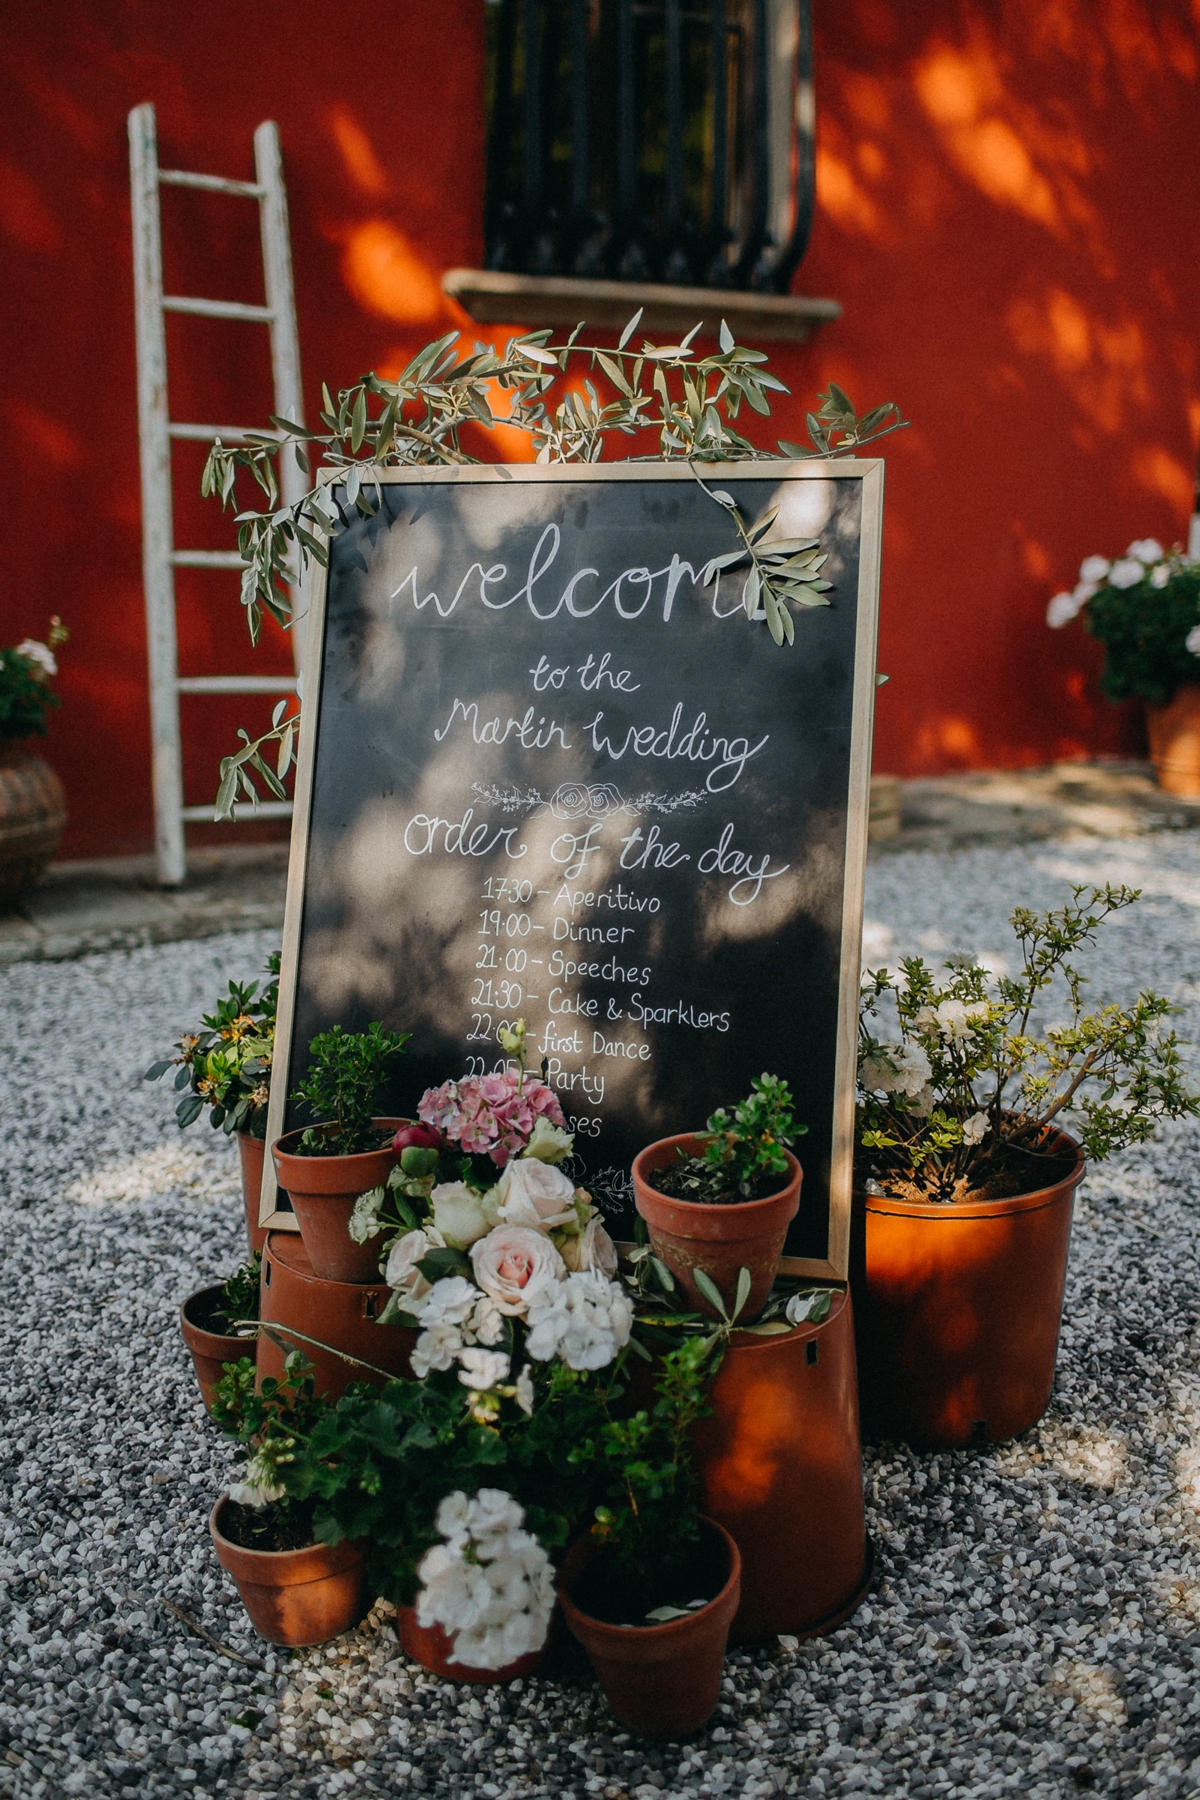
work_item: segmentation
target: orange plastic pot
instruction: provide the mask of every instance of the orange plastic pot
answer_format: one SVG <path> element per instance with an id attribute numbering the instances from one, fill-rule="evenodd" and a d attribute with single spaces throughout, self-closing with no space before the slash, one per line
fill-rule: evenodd
<path id="1" fill-rule="evenodd" d="M 507 1682 L 534 1672 L 543 1664 L 547 1653 L 545 1646 L 495 1670 L 473 1667 L 456 1662 L 451 1655 L 452 1641 L 441 1626 L 422 1627 L 417 1620 L 415 1606 L 396 1605 L 398 1633 L 405 1654 L 431 1672 L 457 1682 L 468 1684 L 495 1684 Z"/>
<path id="2" fill-rule="evenodd" d="M 683 1738 L 700 1729 L 716 1708 L 729 1629 L 739 1604 L 741 1560 L 737 1544 L 722 1525 L 704 1518 L 702 1527 L 721 1536 L 728 1558 L 729 1575 L 719 1594 L 702 1608 L 682 1618 L 651 1626 L 635 1627 L 608 1624 L 580 1611 L 571 1594 L 598 1549 L 587 1538 L 576 1544 L 565 1557 L 558 1581 L 559 1600 L 569 1629 L 587 1653 L 615 1716 L 624 1727 L 647 1739 L 669 1740 Z"/>
<path id="3" fill-rule="evenodd" d="M 736 1333 L 710 1393 L 712 1414 L 698 1424 L 694 1437 L 705 1512 L 733 1535 L 742 1556 L 741 1600 L 729 1634 L 734 1642 L 744 1642 L 785 1632 L 802 1638 L 830 1628 L 852 1613 L 869 1587 L 872 1560 L 864 1519 L 853 1316 L 848 1293 L 837 1293 L 825 1320 L 773 1337 Z"/>
<path id="4" fill-rule="evenodd" d="M 1192 798 L 1200 797 L 1200 686 L 1185 683 L 1177 691 L 1172 701 L 1165 705 L 1148 704 L 1145 709 L 1150 752 L 1159 786 L 1169 793 Z"/>
<path id="5" fill-rule="evenodd" d="M 262 1251 L 265 1246 L 267 1231 L 258 1224 L 265 1148 L 265 1141 L 237 1131 L 236 1136 L 239 1156 L 248 1242 L 250 1254 Z"/>
<path id="6" fill-rule="evenodd" d="M 360 1616 L 364 1571 L 364 1549 L 346 1542 L 333 1546 L 315 1544 L 295 1550 L 268 1552 L 246 1549 L 225 1538 L 220 1529 L 220 1516 L 229 1496 L 223 1495 L 210 1512 L 209 1528 L 220 1563 L 232 1577 L 257 1633 L 271 1643 L 299 1647 L 323 1643 L 347 1630 Z"/>
<path id="7" fill-rule="evenodd" d="M 206 1410 L 211 1414 L 216 1386 L 221 1379 L 224 1365 L 254 1355 L 255 1341 L 253 1337 L 246 1338 L 209 1332 L 196 1324 L 189 1315 L 192 1310 L 203 1312 L 207 1303 L 211 1303 L 222 1290 L 218 1284 L 192 1294 L 181 1306 L 180 1317 L 182 1334 L 191 1355 Z"/>
<path id="8" fill-rule="evenodd" d="M 798 1210 L 802 1171 L 797 1159 L 788 1152 L 789 1180 L 784 1188 L 765 1199 L 733 1205 L 703 1205 L 675 1199 L 656 1191 L 647 1180 L 651 1173 L 676 1162 L 680 1151 L 686 1156 L 703 1153 L 703 1142 L 693 1134 L 682 1134 L 657 1141 L 640 1152 L 632 1165 L 636 1208 L 646 1222 L 652 1249 L 682 1284 L 695 1308 L 712 1317 L 718 1316 L 695 1286 L 694 1271 L 700 1268 L 713 1280 L 731 1312 L 734 1306 L 739 1268 L 748 1267 L 753 1282 L 741 1317 L 748 1324 L 760 1313 L 774 1280 L 789 1225 Z"/>
<path id="9" fill-rule="evenodd" d="M 271 1149 L 280 1185 L 288 1194 L 315 1273 L 322 1279 L 346 1282 L 377 1282 L 379 1275 L 379 1238 L 360 1245 L 349 1236 L 348 1223 L 359 1195 L 385 1181 L 396 1160 L 390 1144 L 380 1150 L 343 1156 L 300 1156 L 291 1154 L 288 1147 L 299 1141 L 300 1131 L 287 1133 Z M 400 1119 L 376 1118 L 372 1124 L 392 1132 L 411 1121 Z"/>
<path id="10" fill-rule="evenodd" d="M 316 1392 L 337 1400 L 352 1381 L 369 1381 L 381 1386 L 391 1377 L 411 1377 L 410 1353 L 418 1335 L 410 1329 L 375 1323 L 386 1306 L 390 1291 L 384 1283 L 331 1282 L 316 1277 L 304 1242 L 295 1233 L 271 1231 L 264 1252 L 259 1321 L 272 1327 L 288 1348 L 301 1350 L 314 1364 Z M 259 1384 L 267 1375 L 282 1380 L 286 1351 L 260 1330 L 257 1347 L 257 1369 Z"/>
<path id="11" fill-rule="evenodd" d="M 1034 1425 L 1047 1407 L 1053 1384 L 1075 1191 L 1086 1170 L 1077 1143 L 1062 1134 L 1061 1149 L 1079 1158 L 1065 1179 L 1035 1192 L 999 1200 L 932 1205 L 857 1194 L 856 1248 L 852 1276 L 858 1345 L 860 1397 L 865 1422 L 879 1434 L 927 1447 L 969 1447 L 1010 1438 Z"/>

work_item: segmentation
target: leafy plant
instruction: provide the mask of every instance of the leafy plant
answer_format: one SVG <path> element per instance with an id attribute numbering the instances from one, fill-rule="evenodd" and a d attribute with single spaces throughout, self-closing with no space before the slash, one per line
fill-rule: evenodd
<path id="1" fill-rule="evenodd" d="M 1167 998 L 1146 989 L 1126 1008 L 1111 1004 L 1085 1011 L 1085 980 L 1071 958 L 1092 942 L 1102 922 L 1140 898 L 1137 889 L 1080 887 L 1065 906 L 1039 914 L 1021 907 L 1010 916 L 1022 960 L 1018 974 L 993 977 L 975 961 L 950 962 L 939 980 L 920 957 L 904 958 L 897 974 L 881 969 L 864 976 L 860 1026 L 858 1133 L 862 1173 L 878 1192 L 900 1182 L 925 1200 L 950 1201 L 981 1193 L 1034 1191 L 1063 1158 L 1054 1133 L 1069 1123 L 1089 1157 L 1099 1161 L 1126 1145 L 1147 1140 L 1158 1120 L 1200 1113 L 1200 1098 L 1185 1086 L 1177 1035 L 1163 1024 L 1175 1009 Z M 900 1036 L 883 1039 L 873 1027 L 883 1005 L 893 1012 Z M 1039 1029 L 1038 1019 L 1051 999 L 1066 1018 Z"/>
<path id="2" fill-rule="evenodd" d="M 1058 629 L 1082 612 L 1087 631 L 1105 646 L 1101 688 L 1116 703 L 1139 696 L 1153 704 L 1168 704 L 1182 684 L 1200 682 L 1200 564 L 1189 561 L 1177 547 L 1167 554 L 1154 539 L 1136 540 L 1123 557 L 1111 562 L 1099 555 L 1085 559 L 1075 589 L 1055 595 L 1047 611 L 1048 624 Z"/>
<path id="3" fill-rule="evenodd" d="M 11 741 L 34 735 L 45 735 L 48 729 L 47 713 L 60 704 L 60 698 L 48 684 L 57 673 L 57 661 L 53 651 L 70 635 L 56 615 L 51 620 L 46 642 L 28 639 L 17 645 L 0 650 L 0 741 Z"/>
<path id="4" fill-rule="evenodd" d="M 334 397 L 325 385 L 319 431 L 273 416 L 272 433 L 251 434 L 237 447 L 214 442 L 202 478 L 202 493 L 236 507 L 238 474 L 248 472 L 267 502 L 263 510 L 238 510 L 239 549 L 245 566 L 240 593 L 253 643 L 257 642 L 265 612 L 287 627 L 293 618 L 290 582 L 312 562 L 327 563 L 329 541 L 360 516 L 371 516 L 381 503 L 378 468 L 476 463 L 468 443 L 500 426 L 526 432 L 538 463 L 598 462 L 608 440 L 656 433 L 656 448 L 645 460 L 687 461 L 694 466 L 752 460 L 851 455 L 907 424 L 893 402 L 858 416 L 846 394 L 832 382 L 807 420 L 811 447 L 780 440 L 777 453 L 760 448 L 734 426 L 743 404 L 762 417 L 770 415 L 769 393 L 789 391 L 766 367 L 766 354 L 738 346 L 723 322 L 717 352 L 699 356 L 692 348 L 699 324 L 679 344 L 630 346 L 642 314 L 637 312 L 613 349 L 578 342 L 580 326 L 561 343 L 546 329 L 509 340 L 501 352 L 480 344 L 460 359 L 457 333 L 449 333 L 423 348 L 394 380 L 371 373 Z M 784 604 L 824 605 L 818 547 L 809 541 L 765 542 L 771 519 L 746 527 L 731 496 L 712 494 L 737 528 L 742 544 L 727 566 L 750 564 L 745 601 L 750 618 L 765 620 L 776 643 L 792 642 L 795 626 Z M 300 715 L 279 703 L 269 731 L 256 738 L 241 730 L 242 748 L 222 760 L 216 817 L 227 817 L 239 798 L 258 803 L 261 789 L 282 797 Z M 297 503 L 282 506 L 276 463 L 285 446 L 310 470 L 310 449 L 320 454 L 325 478 Z M 508 397 L 507 414 L 492 410 L 497 391 Z M 607 384 L 609 399 L 600 397 L 593 376 Z M 588 372 L 580 382 L 575 371 L 582 361 Z"/>
<path id="5" fill-rule="evenodd" d="M 178 1104 L 176 1117 L 181 1130 L 195 1122 L 208 1107 L 211 1125 L 229 1134 L 239 1130 L 259 1139 L 265 1138 L 278 992 L 280 952 L 272 952 L 266 965 L 273 979 L 259 992 L 259 982 L 230 982 L 228 995 L 217 1002 L 212 1014 L 202 1015 L 202 1031 L 181 1036 L 175 1056 L 155 1061 L 142 1078 L 154 1082 L 175 1068 L 175 1091 L 188 1090 Z"/>
<path id="6" fill-rule="evenodd" d="M 764 1197 L 781 1185 L 778 1177 L 787 1177 L 787 1150 L 794 1138 L 807 1132 L 807 1126 L 795 1122 L 792 1111 L 793 1099 L 786 1080 L 765 1074 L 752 1080 L 750 1095 L 731 1111 L 721 1107 L 709 1117 L 702 1155 L 680 1155 L 676 1163 L 654 1172 L 651 1180 L 658 1189 L 679 1198 L 705 1204 L 735 1203 Z"/>
<path id="7" fill-rule="evenodd" d="M 348 1033 L 338 1024 L 310 1041 L 308 1067 L 292 1098 L 307 1105 L 319 1124 L 304 1130 L 294 1153 L 310 1155 L 348 1155 L 377 1148 L 381 1137 L 371 1120 L 394 1058 L 400 1053 L 411 1034 L 384 1031 L 380 1022 L 374 1022 L 362 1033 Z M 332 1125 L 332 1130 L 322 1130 L 321 1125 Z"/>

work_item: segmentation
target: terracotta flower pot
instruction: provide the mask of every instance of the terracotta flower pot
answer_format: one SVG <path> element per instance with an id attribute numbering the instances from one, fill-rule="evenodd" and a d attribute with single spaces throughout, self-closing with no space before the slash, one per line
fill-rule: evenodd
<path id="1" fill-rule="evenodd" d="M 711 1277 L 731 1311 L 734 1303 L 739 1268 L 749 1268 L 752 1279 L 750 1295 L 740 1318 L 751 1323 L 762 1309 L 773 1282 L 789 1225 L 798 1210 L 802 1170 L 796 1158 L 787 1152 L 790 1175 L 786 1185 L 766 1199 L 730 1205 L 707 1205 L 673 1199 L 649 1185 L 649 1173 L 675 1163 L 678 1149 L 686 1155 L 700 1154 L 704 1146 L 695 1134 L 683 1134 L 657 1141 L 640 1152 L 632 1165 L 636 1208 L 646 1222 L 652 1249 L 676 1276 L 699 1311 L 717 1316 L 695 1287 L 693 1270 L 699 1268 Z"/>
<path id="2" fill-rule="evenodd" d="M 344 1156 L 302 1156 L 289 1153 L 302 1134 L 298 1131 L 287 1133 L 271 1149 L 279 1181 L 289 1196 L 315 1273 L 322 1279 L 346 1282 L 377 1282 L 380 1240 L 359 1244 L 349 1237 L 348 1222 L 359 1195 L 385 1181 L 396 1160 L 390 1144 L 380 1150 Z M 382 1118 L 372 1122 L 393 1132 L 409 1120 Z"/>
<path id="3" fill-rule="evenodd" d="M 722 1526 L 706 1518 L 702 1527 L 719 1535 L 728 1556 L 729 1577 L 715 1599 L 686 1617 L 651 1626 L 635 1627 L 607 1624 L 581 1611 L 571 1596 L 597 1549 L 587 1538 L 576 1544 L 565 1557 L 557 1585 L 567 1626 L 586 1651 L 615 1716 L 628 1729 L 648 1739 L 681 1739 L 698 1730 L 714 1712 L 719 1698 L 724 1655 L 730 1627 L 739 1603 L 741 1562 L 737 1544 Z"/>
<path id="4" fill-rule="evenodd" d="M 317 1543 L 300 1549 L 272 1552 L 246 1549 L 228 1540 L 220 1531 L 220 1516 L 229 1496 L 223 1495 L 210 1512 L 209 1528 L 220 1563 L 232 1577 L 256 1631 L 269 1642 L 298 1648 L 323 1643 L 347 1630 L 360 1615 L 364 1570 L 363 1547 L 345 1542 L 332 1547 Z"/>
<path id="5" fill-rule="evenodd" d="M 243 1132 L 236 1132 L 236 1136 L 240 1165 L 249 1250 L 252 1254 L 265 1248 L 267 1230 L 258 1223 L 265 1148 L 265 1141 Z"/>
<path id="6" fill-rule="evenodd" d="M 1200 797 L 1200 686 L 1188 683 L 1179 688 L 1171 702 L 1165 705 L 1147 704 L 1145 709 L 1150 752 L 1159 786 L 1169 793 L 1192 798 Z"/>
<path id="7" fill-rule="evenodd" d="M 921 1204 L 858 1194 L 856 1242 L 851 1274 L 858 1344 L 860 1399 L 865 1420 L 880 1434 L 928 1447 L 968 1447 L 1009 1438 L 1035 1424 L 1047 1407 L 1053 1383 L 1075 1190 L 1086 1169 L 1076 1141 L 1060 1133 L 1058 1146 L 1078 1159 L 1069 1174 L 1049 1187 L 1010 1198 L 967 1203 Z"/>
<path id="8" fill-rule="evenodd" d="M 801 1325 L 789 1333 L 765 1337 L 736 1332 L 709 1395 L 713 1412 L 695 1428 L 694 1440 L 705 1512 L 735 1537 L 742 1558 L 741 1600 L 730 1631 L 731 1642 L 742 1642 L 787 1633 L 802 1638 L 831 1628 L 855 1610 L 869 1586 L 872 1564 L 864 1517 L 853 1320 L 849 1294 L 838 1293 L 822 1323 Z"/>
<path id="9" fill-rule="evenodd" d="M 67 818 L 65 794 L 58 776 L 42 758 L 32 753 L 24 741 L 0 740 L 0 903 L 11 902 L 40 877 L 57 850 Z"/>
<path id="10" fill-rule="evenodd" d="M 381 1386 L 390 1376 L 411 1377 L 410 1353 L 418 1336 L 412 1329 L 376 1325 L 391 1293 L 384 1283 L 332 1282 L 316 1278 L 304 1242 L 293 1232 L 271 1231 L 264 1254 L 259 1314 L 262 1322 L 275 1326 L 291 1348 L 299 1349 L 314 1363 L 316 1391 L 336 1400 L 352 1381 L 372 1381 Z M 267 1376 L 283 1379 L 285 1353 L 260 1330 L 257 1347 L 258 1381 Z M 290 1328 L 387 1373 L 376 1374 L 291 1334 Z"/>
<path id="11" fill-rule="evenodd" d="M 255 1339 L 213 1333 L 194 1323 L 189 1315 L 192 1310 L 202 1313 L 222 1291 L 219 1284 L 196 1292 L 184 1302 L 180 1310 L 181 1331 L 191 1355 L 206 1410 L 211 1414 L 215 1389 L 222 1376 L 224 1364 L 255 1354 Z"/>
<path id="12" fill-rule="evenodd" d="M 496 1670 L 477 1668 L 454 1661 L 450 1653 L 452 1640 L 441 1626 L 421 1627 L 417 1621 L 415 1606 L 397 1605 L 398 1635 L 405 1654 L 433 1673 L 457 1682 L 473 1684 L 495 1684 L 507 1682 L 535 1672 L 546 1659 L 546 1645 Z"/>

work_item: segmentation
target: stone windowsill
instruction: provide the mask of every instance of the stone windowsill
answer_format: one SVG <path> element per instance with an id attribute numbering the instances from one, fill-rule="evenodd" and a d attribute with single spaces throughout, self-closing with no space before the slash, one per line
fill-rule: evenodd
<path id="1" fill-rule="evenodd" d="M 595 328 L 620 329 L 642 307 L 641 331 L 682 334 L 702 319 L 704 336 L 715 337 L 724 318 L 738 343 L 761 341 L 804 342 L 820 324 L 840 318 L 842 308 L 835 300 L 719 289 L 560 277 L 546 277 L 457 268 L 443 275 L 443 288 L 477 323 L 572 327 L 581 321 Z"/>

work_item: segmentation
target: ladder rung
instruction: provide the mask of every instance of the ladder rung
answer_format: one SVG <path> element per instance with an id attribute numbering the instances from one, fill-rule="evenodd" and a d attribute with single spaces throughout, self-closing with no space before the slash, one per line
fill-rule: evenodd
<path id="1" fill-rule="evenodd" d="M 258 184 L 185 171 L 160 169 L 158 175 L 159 183 L 232 194 L 261 199 L 267 190 Z"/>
<path id="2" fill-rule="evenodd" d="M 177 550 L 170 554 L 169 561 L 173 566 L 218 569 L 232 569 L 244 567 L 242 556 L 235 551 Z"/>
<path id="3" fill-rule="evenodd" d="M 171 438 L 207 442 L 220 438 L 225 443 L 244 442 L 252 433 L 259 437 L 279 439 L 282 434 L 273 429 L 243 428 L 185 423 L 169 423 L 168 433 Z"/>
<path id="4" fill-rule="evenodd" d="M 249 802 L 239 801 L 240 811 L 227 823 L 253 822 L 258 819 L 284 818 L 292 816 L 293 804 L 289 801 L 264 801 L 253 807 Z M 213 823 L 214 805 L 210 803 L 206 806 L 188 806 L 181 809 L 180 815 L 184 821 Z"/>
<path id="5" fill-rule="evenodd" d="M 164 295 L 162 299 L 163 310 L 208 317 L 246 320 L 265 323 L 272 323 L 275 315 L 269 307 L 220 300 Z"/>
<path id="6" fill-rule="evenodd" d="M 176 689 L 182 693 L 237 693 L 241 694 L 264 693 L 292 694 L 296 691 L 296 676 L 274 675 L 215 675 L 196 677 L 181 677 L 176 679 Z"/>

